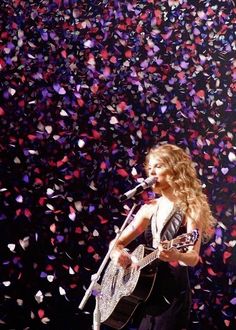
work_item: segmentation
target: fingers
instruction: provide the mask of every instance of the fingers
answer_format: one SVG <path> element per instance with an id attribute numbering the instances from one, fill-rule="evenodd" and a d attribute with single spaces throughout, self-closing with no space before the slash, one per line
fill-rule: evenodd
<path id="1" fill-rule="evenodd" d="M 132 269 L 137 270 L 141 267 L 139 266 L 138 262 L 138 259 L 134 256 L 129 254 L 126 250 L 121 250 L 118 256 L 118 253 L 114 259 L 113 257 L 113 262 L 117 265 L 123 268 L 131 267 Z"/>
<path id="2" fill-rule="evenodd" d="M 130 254 L 127 251 L 123 250 L 121 251 L 117 251 L 112 255 L 112 259 L 114 263 L 115 264 L 120 266 L 124 268 L 125 268 L 131 264 L 132 262 Z"/>
<path id="3" fill-rule="evenodd" d="M 160 248 L 158 258 L 163 261 L 169 262 L 178 261 L 179 257 L 179 251 L 175 249 L 167 250 L 161 250 Z"/>
<path id="4" fill-rule="evenodd" d="M 164 252 L 162 251 L 160 251 L 159 254 L 159 258 L 160 260 L 168 262 L 170 260 L 170 256 Z"/>
<path id="5" fill-rule="evenodd" d="M 138 265 L 138 260 L 135 256 L 131 256 L 132 265 L 131 263 L 131 265 L 132 269 L 137 270 L 140 268 L 139 263 Z"/>
<path id="6" fill-rule="evenodd" d="M 122 256 L 119 260 L 118 263 L 121 267 L 125 268 L 129 266 L 129 264 L 130 266 L 132 262 L 130 257 L 126 256 Z"/>

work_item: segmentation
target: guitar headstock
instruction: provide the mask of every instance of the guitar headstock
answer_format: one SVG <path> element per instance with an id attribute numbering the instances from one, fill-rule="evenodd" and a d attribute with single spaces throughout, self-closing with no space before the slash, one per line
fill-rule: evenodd
<path id="1" fill-rule="evenodd" d="M 195 245 L 199 237 L 199 233 L 198 229 L 194 229 L 192 232 L 180 235 L 170 241 L 161 243 L 164 249 L 169 249 L 174 248 L 180 250 L 185 250 L 187 247 Z M 167 246 L 164 245 L 166 244 Z"/>

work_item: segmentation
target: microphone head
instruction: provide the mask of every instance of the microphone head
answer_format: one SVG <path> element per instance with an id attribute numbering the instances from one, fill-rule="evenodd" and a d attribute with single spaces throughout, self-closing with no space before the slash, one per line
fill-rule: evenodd
<path id="1" fill-rule="evenodd" d="M 137 194 L 141 193 L 141 192 L 150 187 L 158 180 L 154 177 L 149 177 L 144 180 L 137 186 L 134 188 L 130 190 L 124 194 L 119 198 L 120 202 L 125 201 L 127 199 L 131 198 Z"/>
<path id="2" fill-rule="evenodd" d="M 148 186 L 149 187 L 156 183 L 157 179 L 158 178 L 154 177 L 151 176 L 144 180 L 145 182 Z"/>

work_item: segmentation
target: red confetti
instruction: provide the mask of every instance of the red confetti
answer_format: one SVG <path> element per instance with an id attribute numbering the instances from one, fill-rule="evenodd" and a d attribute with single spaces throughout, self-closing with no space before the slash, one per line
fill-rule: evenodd
<path id="1" fill-rule="evenodd" d="M 45 314 L 45 311 L 43 309 L 39 309 L 38 312 L 38 314 L 39 318 L 43 318 Z"/>
<path id="2" fill-rule="evenodd" d="M 92 246 L 88 246 L 87 251 L 89 253 L 94 253 L 95 251 L 93 247 Z"/>
<path id="3" fill-rule="evenodd" d="M 123 169 L 118 169 L 117 172 L 120 176 L 124 177 L 128 177 L 129 175 L 127 171 Z"/>
<path id="4" fill-rule="evenodd" d="M 230 258 L 232 255 L 232 253 L 227 251 L 226 250 L 223 254 L 223 262 L 226 263 L 228 258 Z"/>
<path id="5" fill-rule="evenodd" d="M 1 106 L 0 108 L 0 116 L 6 115 L 5 114 L 5 112 Z M 0 65 L 1 67 L 1 62 Z"/>

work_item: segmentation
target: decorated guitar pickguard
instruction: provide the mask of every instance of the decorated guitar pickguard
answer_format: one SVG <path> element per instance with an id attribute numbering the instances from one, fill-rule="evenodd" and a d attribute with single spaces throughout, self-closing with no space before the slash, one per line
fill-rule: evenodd
<path id="1" fill-rule="evenodd" d="M 136 286 L 139 279 L 140 274 L 140 270 L 136 270 L 129 267 L 126 270 L 113 264 L 112 260 L 108 266 L 102 280 L 101 285 L 102 289 L 101 290 L 100 302 L 101 322 L 104 322 L 112 313 L 118 303 L 122 297 L 130 295 L 134 290 Z M 131 255 L 134 256 L 139 260 L 143 259 L 144 253 L 144 245 L 139 245 Z"/>

